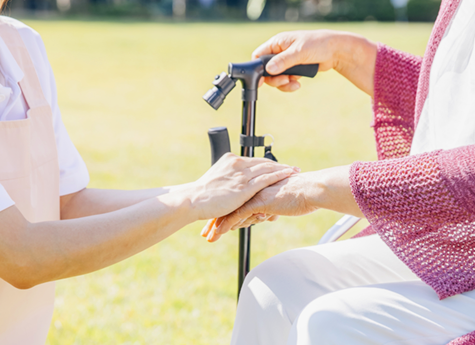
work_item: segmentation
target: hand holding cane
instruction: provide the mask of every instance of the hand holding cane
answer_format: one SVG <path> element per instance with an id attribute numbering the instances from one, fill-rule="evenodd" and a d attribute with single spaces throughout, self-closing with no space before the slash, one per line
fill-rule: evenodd
<path id="1" fill-rule="evenodd" d="M 265 136 L 255 136 L 255 127 L 256 105 L 259 82 L 262 77 L 271 75 L 266 70 L 266 65 L 274 55 L 264 55 L 255 60 L 242 63 L 230 63 L 228 67 L 228 75 L 224 72 L 219 75 L 217 75 L 213 83 L 214 87 L 206 93 L 203 97 L 208 104 L 216 110 L 222 105 L 227 95 L 234 89 L 237 80 L 240 80 L 242 84 L 242 99 L 243 103 L 242 112 L 242 127 L 240 139 L 241 149 L 241 156 L 254 157 L 254 151 L 255 147 L 264 146 L 264 142 Z M 248 273 L 250 269 L 250 252 L 251 226 L 245 228 L 241 228 L 239 234 L 239 260 L 238 283 L 238 295 L 245 277 Z M 313 64 L 311 65 L 301 65 L 295 66 L 281 73 L 283 75 L 296 75 L 300 76 L 313 77 L 318 73 L 319 64 Z M 222 149 L 217 149 L 212 147 L 212 152 L 222 152 Z M 270 153 L 270 146 L 265 151 Z M 268 154 L 269 159 L 274 156 Z"/>

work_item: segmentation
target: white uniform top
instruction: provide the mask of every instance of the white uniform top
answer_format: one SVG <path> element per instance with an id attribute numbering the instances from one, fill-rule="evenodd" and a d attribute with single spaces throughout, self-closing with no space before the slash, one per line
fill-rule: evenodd
<path id="1" fill-rule="evenodd" d="M 54 76 L 48 60 L 43 42 L 39 34 L 28 26 L 16 20 L 9 21 L 17 28 L 29 52 L 39 78 L 43 92 L 52 109 L 53 115 L 53 123 L 58 153 L 60 172 L 60 195 L 67 195 L 78 191 L 86 187 L 89 181 L 89 175 L 85 164 L 75 147 L 71 141 L 62 121 L 60 112 L 57 102 L 57 94 Z M 23 73 L 1 38 L 0 39 L 0 70 L 5 79 L 0 81 L 0 121 L 12 121 L 26 118 L 27 106 L 22 95 L 18 83 L 23 77 Z M 15 204 L 0 183 L 0 211 Z"/>
<path id="2" fill-rule="evenodd" d="M 475 0 L 461 0 L 456 13 L 446 31 L 436 52 L 430 73 L 429 90 L 414 137 L 411 154 L 423 153 L 440 149 L 450 149 L 475 143 L 475 56 L 474 52 L 475 40 Z"/>

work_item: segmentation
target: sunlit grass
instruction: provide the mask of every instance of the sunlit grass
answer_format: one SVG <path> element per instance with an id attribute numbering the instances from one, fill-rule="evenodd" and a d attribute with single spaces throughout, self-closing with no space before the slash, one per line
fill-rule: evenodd
<path id="1" fill-rule="evenodd" d="M 217 113 L 201 99 L 216 74 L 227 69 L 227 63 L 248 60 L 253 49 L 274 34 L 284 30 L 330 28 L 358 32 L 368 37 L 417 54 L 422 54 L 432 26 L 424 24 L 399 25 L 370 23 L 357 24 L 175 24 L 59 21 L 28 21 L 43 37 L 57 80 L 60 106 L 70 135 L 87 163 L 91 177 L 91 187 L 132 189 L 184 183 L 198 178 L 211 165 L 207 129 L 219 125 L 229 127 L 234 152 L 238 153 L 238 136 L 240 125 L 240 92 L 236 89 Z M 93 274 L 59 282 L 55 314 L 48 340 L 48 344 L 169 344 L 219 345 L 229 343 L 236 303 L 237 234 L 226 236 L 216 244 L 207 244 L 199 235 L 202 222 L 189 226 L 165 241 L 127 261 Z M 307 171 L 364 160 L 375 160 L 374 139 L 370 127 L 371 99 L 334 73 L 330 72 L 303 82 L 303 88 L 295 94 L 284 94 L 269 88 L 262 88 L 259 95 L 257 129 L 258 134 L 272 133 L 275 138 L 274 154 L 283 162 L 298 166 Z M 295 247 L 313 245 L 340 215 L 323 211 L 303 218 L 282 218 L 278 223 L 255 227 L 252 243 L 252 265 L 256 264 L 275 254 Z"/>

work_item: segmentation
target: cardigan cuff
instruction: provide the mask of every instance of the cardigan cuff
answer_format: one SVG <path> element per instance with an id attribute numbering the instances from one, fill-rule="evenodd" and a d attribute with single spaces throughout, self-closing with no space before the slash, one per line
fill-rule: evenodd
<path id="1" fill-rule="evenodd" d="M 473 206 L 473 202 L 466 207 L 462 207 L 464 200 L 472 195 L 475 183 L 470 168 L 475 172 L 475 166 L 472 162 L 473 158 L 469 158 L 475 147 L 446 151 L 437 151 L 396 159 L 373 162 L 357 162 L 352 165 L 350 171 L 350 184 L 352 192 L 359 207 L 373 228 L 391 249 L 420 279 L 433 288 L 441 299 L 475 289 L 475 263 L 472 252 L 475 247 L 475 214 L 468 211 Z M 453 193 L 453 185 L 463 184 Z M 455 163 L 454 158 L 460 162 Z"/>

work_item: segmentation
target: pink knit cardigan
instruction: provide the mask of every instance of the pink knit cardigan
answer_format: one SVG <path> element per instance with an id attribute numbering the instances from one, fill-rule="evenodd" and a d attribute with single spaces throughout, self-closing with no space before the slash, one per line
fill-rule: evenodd
<path id="1" fill-rule="evenodd" d="M 475 145 L 409 156 L 415 128 L 428 94 L 430 69 L 438 46 L 461 0 L 443 0 L 439 14 L 433 30 L 423 59 L 379 44 L 376 63 L 374 94 L 374 126 L 379 162 L 357 162 L 352 165 L 350 175 L 351 188 L 356 201 L 372 227 L 364 230 L 359 236 L 376 232 L 400 259 L 422 280 L 434 289 L 441 299 L 475 289 Z M 450 345 L 475 345 L 475 331 L 451 342 Z"/>

